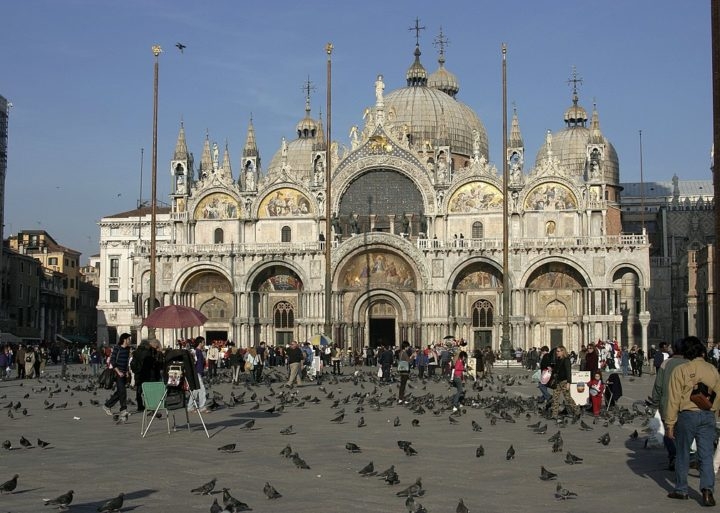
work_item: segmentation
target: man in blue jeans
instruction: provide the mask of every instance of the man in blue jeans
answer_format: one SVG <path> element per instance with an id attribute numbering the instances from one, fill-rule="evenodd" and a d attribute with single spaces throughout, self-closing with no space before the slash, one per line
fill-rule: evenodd
<path id="1" fill-rule="evenodd" d="M 668 498 L 684 500 L 688 499 L 688 477 L 690 448 L 694 438 L 697 445 L 697 452 L 700 475 L 700 487 L 702 495 L 702 506 L 715 506 L 714 491 L 715 475 L 713 467 L 713 459 L 715 432 L 715 421 L 720 400 L 720 376 L 715 367 L 705 361 L 706 349 L 703 343 L 695 337 L 687 337 L 687 344 L 684 357 L 689 362 L 674 369 L 670 378 L 666 419 L 666 435 L 675 441 L 677 448 L 675 464 L 675 486 L 673 491 L 668 494 Z M 702 408 L 689 398 L 693 390 L 699 384 L 704 384 L 710 393 L 714 393 L 714 400 L 709 410 Z"/>

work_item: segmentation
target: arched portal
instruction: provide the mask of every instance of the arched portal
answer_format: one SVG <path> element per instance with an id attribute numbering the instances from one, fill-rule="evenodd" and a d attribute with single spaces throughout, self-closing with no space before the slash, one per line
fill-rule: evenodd
<path id="1" fill-rule="evenodd" d="M 229 340 L 231 336 L 231 325 L 234 308 L 234 303 L 231 284 L 226 277 L 215 271 L 204 270 L 191 275 L 181 287 L 181 291 L 176 299 L 176 303 L 193 306 L 201 311 L 208 319 L 204 326 L 205 339 L 210 342 L 217 340 Z"/>
<path id="2" fill-rule="evenodd" d="M 298 319 L 302 317 L 300 296 L 303 289 L 302 281 L 296 272 L 284 265 L 269 265 L 258 273 L 251 285 L 251 293 L 250 308 L 253 339 L 257 345 L 261 340 L 275 346 L 287 346 L 293 339 L 302 339 Z"/>
<path id="3" fill-rule="evenodd" d="M 527 310 L 530 321 L 530 345 L 537 347 L 544 345 L 551 347 L 565 346 L 570 350 L 578 351 L 580 343 L 583 339 L 583 313 L 585 309 L 585 296 L 583 292 L 587 285 L 581 274 L 571 266 L 562 262 L 547 262 L 536 269 L 530 274 L 526 288 Z"/>

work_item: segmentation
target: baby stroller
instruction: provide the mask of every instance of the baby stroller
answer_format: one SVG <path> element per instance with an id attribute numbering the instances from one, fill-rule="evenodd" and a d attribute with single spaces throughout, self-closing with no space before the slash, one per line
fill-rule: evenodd
<path id="1" fill-rule="evenodd" d="M 606 403 L 606 410 L 615 405 L 617 401 L 622 395 L 622 387 L 620 375 L 617 373 L 611 373 L 605 383 L 605 390 L 604 395 Z"/>

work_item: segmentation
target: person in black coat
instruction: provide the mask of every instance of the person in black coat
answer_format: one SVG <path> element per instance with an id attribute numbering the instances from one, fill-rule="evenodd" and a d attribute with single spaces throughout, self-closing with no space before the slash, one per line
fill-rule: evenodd
<path id="1" fill-rule="evenodd" d="M 144 339 L 132 355 L 131 368 L 133 372 L 136 390 L 137 412 L 141 412 L 145 410 L 142 394 L 142 384 L 146 382 L 161 381 L 161 371 L 163 367 L 161 357 L 160 348 L 160 344 L 158 340 L 154 339 L 150 341 Z"/>

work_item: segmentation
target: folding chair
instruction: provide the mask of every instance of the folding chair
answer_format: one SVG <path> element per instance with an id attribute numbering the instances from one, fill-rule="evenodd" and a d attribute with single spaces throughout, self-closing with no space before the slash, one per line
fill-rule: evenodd
<path id="1" fill-rule="evenodd" d="M 141 429 L 141 435 L 144 438 L 154 418 L 159 410 L 164 410 L 166 420 L 167 424 L 168 434 L 170 434 L 169 414 L 165 404 L 166 390 L 166 385 L 162 382 L 144 382 L 142 385 L 142 393 L 144 408 Z M 145 424 L 149 414 L 151 416 L 146 429 Z"/>

